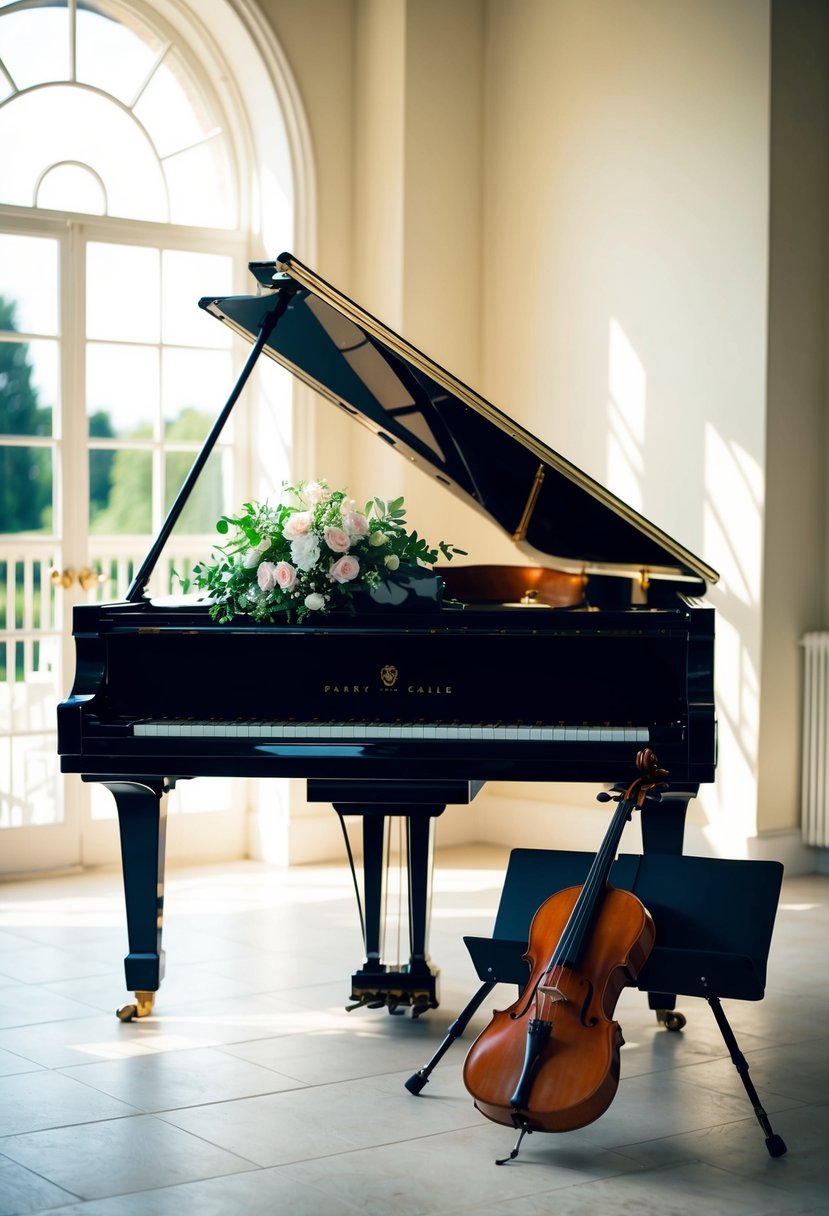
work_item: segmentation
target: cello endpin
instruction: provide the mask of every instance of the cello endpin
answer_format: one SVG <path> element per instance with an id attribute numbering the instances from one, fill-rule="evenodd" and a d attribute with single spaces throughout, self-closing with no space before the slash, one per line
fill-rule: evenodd
<path id="1" fill-rule="evenodd" d="M 496 1159 L 495 1164 L 500 1166 L 506 1164 L 515 1159 L 518 1155 L 523 1138 L 527 1134 L 531 1134 L 532 1130 L 525 1122 L 521 1127 L 515 1144 L 508 1157 L 501 1159 Z"/>

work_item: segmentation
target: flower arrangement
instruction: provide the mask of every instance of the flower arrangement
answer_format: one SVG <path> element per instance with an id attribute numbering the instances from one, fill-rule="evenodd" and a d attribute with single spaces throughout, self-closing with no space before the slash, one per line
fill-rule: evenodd
<path id="1" fill-rule="evenodd" d="M 191 585 L 206 591 L 212 599 L 210 616 L 226 624 L 239 613 L 258 621 L 269 622 L 284 614 L 288 621 L 300 622 L 310 614 L 343 609 L 355 612 L 354 592 L 373 590 L 402 566 L 433 565 L 441 554 L 447 560 L 465 552 L 442 540 L 435 548 L 414 531 L 407 531 L 403 497 L 387 503 L 375 497 L 360 511 L 345 491 L 330 489 L 324 479 L 291 487 L 283 483 L 280 502 L 272 507 L 267 501 L 246 503 L 238 515 L 221 517 L 216 526 L 221 535 L 231 534 L 228 544 L 216 546 L 217 561 L 195 565 L 192 580 L 181 580 L 185 592 Z"/>

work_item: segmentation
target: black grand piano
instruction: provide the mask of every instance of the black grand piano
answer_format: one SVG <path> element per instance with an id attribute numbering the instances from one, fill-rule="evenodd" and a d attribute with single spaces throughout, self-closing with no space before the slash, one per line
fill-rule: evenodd
<path id="1" fill-rule="evenodd" d="M 202 299 L 199 305 L 253 344 L 245 367 L 123 602 L 75 608 L 77 668 L 73 691 L 58 708 L 58 744 L 62 770 L 105 785 L 115 797 L 120 824 L 129 942 L 125 981 L 137 1000 L 119 1013 L 124 1019 L 149 1013 L 163 974 L 162 926 L 166 794 L 179 780 L 212 775 L 307 778 L 308 798 L 362 819 L 363 853 L 361 905 L 366 959 L 351 978 L 354 1005 L 410 1007 L 414 1016 L 438 1003 L 437 973 L 427 954 L 433 827 L 448 804 L 469 804 L 487 780 L 628 783 L 640 748 L 651 747 L 671 778 L 658 815 L 642 812 L 644 850 L 681 854 L 686 803 L 714 775 L 716 734 L 713 694 L 713 609 L 700 600 L 715 571 L 287 253 L 274 262 L 250 265 L 258 287 L 252 295 Z M 203 603 L 154 601 L 145 594 L 150 574 L 258 357 L 264 352 L 432 476 L 444 491 L 473 505 L 509 534 L 516 546 L 515 566 L 465 566 L 397 572 L 355 614 L 331 615 L 299 625 L 261 625 L 240 617 L 219 625 Z M 400 816 L 407 830 L 409 961 L 390 966 L 382 954 L 382 911 L 389 818 Z M 264 668 L 301 673 L 292 684 L 290 718 L 266 682 L 216 679 L 217 670 L 254 671 Z M 332 689 L 360 688 L 360 696 L 337 698 Z"/>

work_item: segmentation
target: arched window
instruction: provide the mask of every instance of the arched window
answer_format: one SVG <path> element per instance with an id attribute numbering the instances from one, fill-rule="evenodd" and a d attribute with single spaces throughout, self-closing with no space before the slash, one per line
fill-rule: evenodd
<path id="1" fill-rule="evenodd" d="M 0 826 L 67 825 L 54 757 L 53 705 L 66 691 L 75 662 L 67 615 L 74 601 L 121 596 L 168 510 L 245 354 L 220 324 L 197 308 L 200 296 L 252 290 L 245 264 L 293 245 L 295 169 L 299 168 L 309 216 L 313 202 L 303 122 L 289 73 L 271 33 L 248 0 L 52 0 L 0 0 L 0 773 Z M 290 477 L 290 386 L 268 362 L 249 401 L 227 427 L 157 569 L 155 593 L 176 590 L 172 574 L 209 551 L 216 519 L 257 487 L 257 427 L 267 427 L 269 477 Z"/>
<path id="2" fill-rule="evenodd" d="M 113 0 L 16 0 L 0 10 L 0 145 L 4 149 L 0 171 L 0 203 L 168 223 L 230 229 L 239 226 L 237 175 L 221 109 L 207 82 L 196 74 L 183 49 L 142 17 Z"/>

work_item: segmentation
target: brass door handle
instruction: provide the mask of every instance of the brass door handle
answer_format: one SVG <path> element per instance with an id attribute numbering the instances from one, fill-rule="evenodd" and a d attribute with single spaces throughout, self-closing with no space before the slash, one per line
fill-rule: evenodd
<path id="1" fill-rule="evenodd" d="M 78 580 L 83 590 L 87 591 L 99 584 L 105 582 L 105 576 L 95 569 L 87 566 L 82 569 L 78 575 Z"/>
<path id="2" fill-rule="evenodd" d="M 64 588 L 70 587 L 75 577 L 75 571 L 72 567 L 61 570 L 54 568 L 50 571 L 50 583 L 55 587 L 60 586 Z"/>

